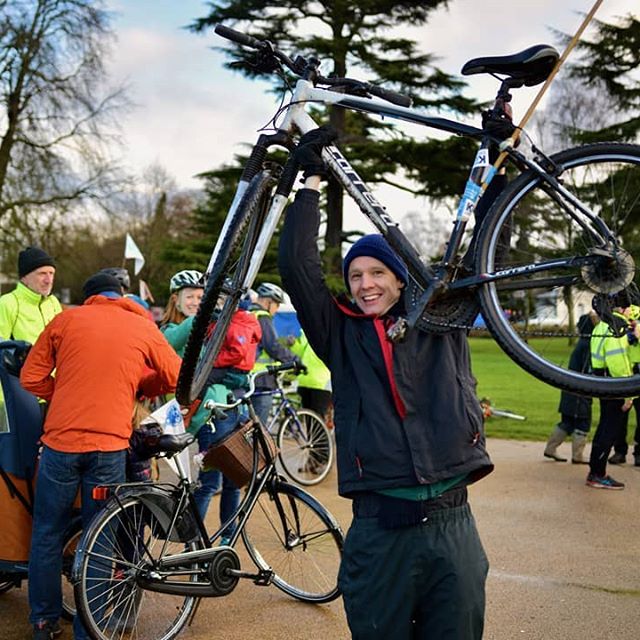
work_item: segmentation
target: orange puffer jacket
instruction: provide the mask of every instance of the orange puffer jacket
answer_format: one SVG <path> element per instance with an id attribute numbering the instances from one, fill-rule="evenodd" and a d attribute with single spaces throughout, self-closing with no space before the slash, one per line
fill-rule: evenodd
<path id="1" fill-rule="evenodd" d="M 42 441 L 53 450 L 72 453 L 95 451 L 115 451 L 127 448 L 132 429 L 131 420 L 136 396 L 139 392 L 149 397 L 174 391 L 181 361 L 157 327 L 149 321 L 142 306 L 129 299 L 97 295 L 88 298 L 82 306 L 67 310 L 57 316 L 49 323 L 32 348 L 22 369 L 20 379 L 25 389 L 50 402 L 45 422 Z"/>

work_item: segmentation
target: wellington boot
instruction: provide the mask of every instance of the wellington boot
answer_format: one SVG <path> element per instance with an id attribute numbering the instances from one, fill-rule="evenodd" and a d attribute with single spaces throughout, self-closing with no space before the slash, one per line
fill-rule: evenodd
<path id="1" fill-rule="evenodd" d="M 584 450 L 586 445 L 587 435 L 585 431 L 575 430 L 572 435 L 572 463 L 577 464 L 589 464 L 588 460 L 584 458 Z"/>
<path id="2" fill-rule="evenodd" d="M 557 450 L 558 446 L 565 440 L 567 433 L 557 425 L 550 435 L 544 451 L 544 456 L 559 462 L 566 462 L 567 458 L 558 455 Z"/>

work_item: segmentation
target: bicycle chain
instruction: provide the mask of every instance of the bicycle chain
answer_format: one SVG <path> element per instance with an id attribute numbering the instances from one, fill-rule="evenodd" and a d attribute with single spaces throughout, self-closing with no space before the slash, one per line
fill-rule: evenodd
<path id="1" fill-rule="evenodd" d="M 467 324 L 457 324 L 453 322 L 439 322 L 430 319 L 422 323 L 421 331 L 429 332 L 429 325 L 435 325 L 442 328 L 452 330 L 481 331 L 491 333 L 488 327 L 479 327 Z M 561 332 L 533 330 L 517 331 L 518 335 L 529 337 L 552 337 L 575 338 L 590 338 L 592 334 L 582 334 L 574 332 Z"/>

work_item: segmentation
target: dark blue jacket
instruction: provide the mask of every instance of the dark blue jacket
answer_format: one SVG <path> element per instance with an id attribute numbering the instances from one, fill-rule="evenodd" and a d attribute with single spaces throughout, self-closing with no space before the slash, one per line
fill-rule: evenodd
<path id="1" fill-rule="evenodd" d="M 335 299 L 325 285 L 317 245 L 319 218 L 317 191 L 302 189 L 287 214 L 280 242 L 279 266 L 284 285 L 295 307 L 301 324 L 313 349 L 331 370 L 338 455 L 339 494 L 349 496 L 356 492 L 428 484 L 464 474 L 470 483 L 489 473 L 494 468 L 485 449 L 482 412 L 475 394 L 475 381 L 471 373 L 466 333 L 457 331 L 441 336 L 412 331 L 404 342 L 394 345 L 386 339 L 385 331 L 396 309 L 382 319 L 364 315 L 353 305 Z"/>

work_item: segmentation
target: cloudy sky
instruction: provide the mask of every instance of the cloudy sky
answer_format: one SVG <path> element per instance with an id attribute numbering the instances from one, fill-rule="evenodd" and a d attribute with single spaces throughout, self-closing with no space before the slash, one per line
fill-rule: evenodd
<path id="1" fill-rule="evenodd" d="M 150 164 L 159 162 L 181 187 L 199 187 L 194 175 L 230 160 L 241 148 L 240 143 L 254 141 L 255 131 L 269 120 L 276 107 L 275 97 L 265 92 L 266 84 L 252 81 L 223 69 L 223 56 L 211 48 L 225 42 L 213 32 L 196 35 L 183 28 L 196 18 L 207 14 L 206 4 L 200 0 L 108 0 L 117 37 L 111 68 L 112 78 L 128 82 L 135 107 L 122 123 L 124 162 L 137 174 Z M 483 55 L 506 55 L 538 43 L 556 44 L 551 29 L 574 33 L 593 0 L 452 0 L 449 8 L 441 11 L 423 28 L 412 32 L 426 50 L 440 55 L 440 67 L 455 74 L 468 59 Z M 605 0 L 596 17 L 606 20 L 638 10 L 638 0 Z M 483 100 L 492 98 L 497 87 L 494 80 L 476 76 L 468 79 L 470 93 Z M 515 113 L 521 115 L 537 90 L 522 89 L 514 100 Z M 401 202 L 399 216 L 412 206 L 409 202 Z"/>

